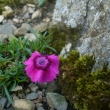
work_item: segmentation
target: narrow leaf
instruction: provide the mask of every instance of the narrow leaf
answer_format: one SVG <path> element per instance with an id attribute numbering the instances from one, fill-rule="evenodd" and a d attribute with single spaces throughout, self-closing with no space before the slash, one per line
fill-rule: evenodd
<path id="1" fill-rule="evenodd" d="M 4 85 L 3 85 L 5 92 L 5 93 L 7 97 L 11 104 L 12 103 L 13 105 L 13 101 L 11 95 L 10 95 L 8 90 L 6 86 Z"/>

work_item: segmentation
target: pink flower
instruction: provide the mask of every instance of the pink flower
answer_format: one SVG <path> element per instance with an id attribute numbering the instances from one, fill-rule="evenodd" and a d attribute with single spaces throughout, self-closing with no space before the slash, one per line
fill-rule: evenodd
<path id="1" fill-rule="evenodd" d="M 55 79 L 56 77 L 59 73 L 59 68 L 58 70 L 59 64 L 59 60 L 58 56 L 54 55 L 55 54 L 49 55 L 43 55 L 41 54 L 37 51 L 35 51 L 28 60 L 27 59 L 24 63 L 26 66 L 25 70 L 27 75 L 29 76 L 32 82 L 38 82 L 40 83 L 49 82 Z"/>

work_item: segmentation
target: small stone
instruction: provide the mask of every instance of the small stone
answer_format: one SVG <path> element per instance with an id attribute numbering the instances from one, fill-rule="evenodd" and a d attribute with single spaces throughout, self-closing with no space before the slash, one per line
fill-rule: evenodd
<path id="1" fill-rule="evenodd" d="M 42 11 L 43 10 L 39 9 L 33 13 L 31 18 L 32 20 L 35 19 L 43 17 L 42 16 Z"/>
<path id="2" fill-rule="evenodd" d="M 8 24 L 4 24 L 6 25 L 0 25 L 0 34 L 6 34 L 7 35 L 12 34 L 12 29 L 10 25 Z"/>
<path id="3" fill-rule="evenodd" d="M 26 28 L 22 27 L 18 28 L 14 33 L 15 36 L 24 36 L 25 35 L 27 31 Z"/>
<path id="4" fill-rule="evenodd" d="M 65 97 L 59 94 L 55 93 L 47 93 L 46 97 L 48 105 L 53 108 L 57 109 L 58 110 L 67 110 L 67 105 L 68 105 L 65 99 Z"/>
<path id="5" fill-rule="evenodd" d="M 2 14 L 5 18 L 9 17 L 13 15 L 13 11 L 11 10 L 6 10 L 8 11 L 3 11 Z"/>
<path id="6" fill-rule="evenodd" d="M 22 11 L 23 16 L 28 10 L 28 7 L 25 5 L 23 8 L 23 13 Z"/>
<path id="7" fill-rule="evenodd" d="M 34 29 L 37 33 L 46 31 L 48 28 L 48 23 L 43 23 L 39 24 L 33 27 Z"/>
<path id="8" fill-rule="evenodd" d="M 4 97 L 0 99 L 0 103 L 2 106 L 3 109 L 6 105 L 7 101 L 8 100 Z"/>
<path id="9" fill-rule="evenodd" d="M 21 19 L 20 18 L 19 23 L 23 23 L 23 20 Z"/>
<path id="10" fill-rule="evenodd" d="M 6 105 L 6 108 L 9 108 L 11 106 L 11 102 L 9 100 Z"/>
<path id="11" fill-rule="evenodd" d="M 7 110 L 14 110 L 14 108 L 12 106 L 6 109 Z"/>
<path id="12" fill-rule="evenodd" d="M 4 16 L 2 15 L 0 15 L 0 23 L 4 20 Z"/>
<path id="13" fill-rule="evenodd" d="M 36 84 L 33 84 L 33 83 L 29 84 L 29 86 L 32 92 L 37 92 L 39 90 L 39 87 Z M 36 39 L 36 36 L 35 39 L 33 39 L 34 40 Z M 31 40 L 32 40 L 32 39 Z"/>
<path id="14" fill-rule="evenodd" d="M 41 103 L 36 103 L 36 107 L 42 107 L 44 105 Z"/>
<path id="15" fill-rule="evenodd" d="M 33 41 L 36 40 L 36 36 L 33 33 L 26 33 L 24 37 L 25 38 L 31 41 Z M 36 87 L 36 89 L 38 89 L 38 87 Z M 40 36 L 38 35 L 38 36 Z M 39 38 L 39 37 L 38 38 Z M 35 89 L 35 88 L 34 89 Z M 34 92 L 34 91 L 33 92 Z"/>
<path id="16" fill-rule="evenodd" d="M 17 99 L 19 100 L 14 100 L 14 102 L 13 106 L 15 110 L 35 110 L 35 106 L 33 102 L 29 100 L 23 99 Z"/>
<path id="17" fill-rule="evenodd" d="M 28 12 L 31 14 L 35 13 L 34 12 L 34 8 L 30 7 L 28 7 Z"/>
<path id="18" fill-rule="evenodd" d="M 18 23 L 19 23 L 19 19 L 15 18 L 13 18 L 13 22 Z"/>
<path id="19" fill-rule="evenodd" d="M 29 12 L 26 12 L 23 17 L 24 17 L 25 20 L 25 18 L 28 19 L 30 18 Z"/>
<path id="20" fill-rule="evenodd" d="M 15 100 L 19 99 L 14 93 L 12 96 L 13 100 Z"/>
<path id="21" fill-rule="evenodd" d="M 44 110 L 44 108 L 39 106 L 38 105 L 37 110 Z"/>
<path id="22" fill-rule="evenodd" d="M 3 8 L 7 11 L 8 10 L 12 10 L 13 11 L 11 7 L 7 6 L 6 6 Z"/>
<path id="23" fill-rule="evenodd" d="M 33 100 L 38 98 L 38 94 L 36 93 L 31 93 L 26 95 L 26 99 Z"/>
<path id="24" fill-rule="evenodd" d="M 35 5 L 33 4 L 27 4 L 28 8 L 29 7 L 35 8 Z"/>
<path id="25" fill-rule="evenodd" d="M 39 84 L 41 83 L 36 83 L 41 89 L 45 89 L 47 87 L 47 83 Z"/>
<path id="26" fill-rule="evenodd" d="M 25 94 L 32 92 L 31 91 L 28 87 L 25 91 Z"/>
<path id="27" fill-rule="evenodd" d="M 50 18 L 47 18 L 43 19 L 44 22 L 49 23 L 50 22 Z"/>
<path id="28" fill-rule="evenodd" d="M 29 32 L 31 27 L 30 24 L 26 23 L 23 23 L 21 26 L 21 27 L 26 28 L 27 32 Z"/>

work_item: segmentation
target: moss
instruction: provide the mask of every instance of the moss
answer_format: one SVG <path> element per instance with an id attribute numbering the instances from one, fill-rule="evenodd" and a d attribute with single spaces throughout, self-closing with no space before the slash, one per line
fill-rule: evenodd
<path id="1" fill-rule="evenodd" d="M 60 53 L 62 49 L 65 45 L 66 44 L 69 42 L 73 44 L 72 45 L 73 47 L 76 43 L 76 42 L 80 36 L 80 31 L 82 30 L 78 29 L 74 29 L 68 28 L 62 29 L 57 27 L 54 27 L 50 28 L 50 33 L 53 32 L 54 32 L 50 37 L 51 40 L 52 38 L 51 42 L 51 46 L 57 50 L 58 54 Z"/>
<path id="2" fill-rule="evenodd" d="M 75 51 L 71 51 L 67 58 L 60 57 L 60 72 L 58 79 L 59 84 L 62 89 L 62 94 L 64 94 L 67 99 L 74 105 L 76 109 L 87 110 L 110 110 L 109 106 L 110 104 L 110 69 L 108 69 L 107 65 L 104 65 L 103 68 L 94 72 L 91 72 L 92 69 L 94 64 L 95 64 L 95 59 L 93 56 L 87 55 L 79 56 L 79 52 Z"/>
<path id="3" fill-rule="evenodd" d="M 3 7 L 7 5 L 13 7 L 15 7 L 19 5 L 20 4 L 19 0 L 0 0 L 0 14 L 3 10 Z"/>

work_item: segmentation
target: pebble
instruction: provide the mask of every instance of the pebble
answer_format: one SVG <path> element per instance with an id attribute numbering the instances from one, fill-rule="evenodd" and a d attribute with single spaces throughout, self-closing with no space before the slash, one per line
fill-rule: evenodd
<path id="1" fill-rule="evenodd" d="M 39 20 L 42 16 L 42 11 L 43 10 L 39 9 L 33 13 L 31 19 L 33 20 L 34 19 L 38 19 L 39 17 Z"/>
<path id="2" fill-rule="evenodd" d="M 26 95 L 26 99 L 33 100 L 38 98 L 38 93 L 33 93 L 35 92 L 31 93 Z"/>
<path id="3" fill-rule="evenodd" d="M 0 23 L 4 20 L 4 16 L 2 15 L 0 15 Z"/>
<path id="4" fill-rule="evenodd" d="M 19 100 L 14 100 L 14 102 L 13 106 L 15 110 L 35 110 L 35 105 L 32 101 L 24 99 L 17 99 Z"/>
<path id="5" fill-rule="evenodd" d="M 3 108 L 4 108 L 7 102 L 7 99 L 8 98 L 4 97 L 0 99 L 0 103 L 2 107 Z"/>
<path id="6" fill-rule="evenodd" d="M 37 110 L 44 110 L 44 108 L 43 107 L 39 107 L 38 105 Z"/>
<path id="7" fill-rule="evenodd" d="M 31 83 L 30 85 L 29 83 L 29 86 L 32 92 L 36 92 L 40 89 L 39 88 L 36 84 Z M 35 35 L 33 33 L 34 38 L 28 39 L 31 41 L 36 39 Z M 32 34 L 31 35 L 32 37 Z M 25 38 L 26 38 L 26 37 L 25 36 Z"/>

